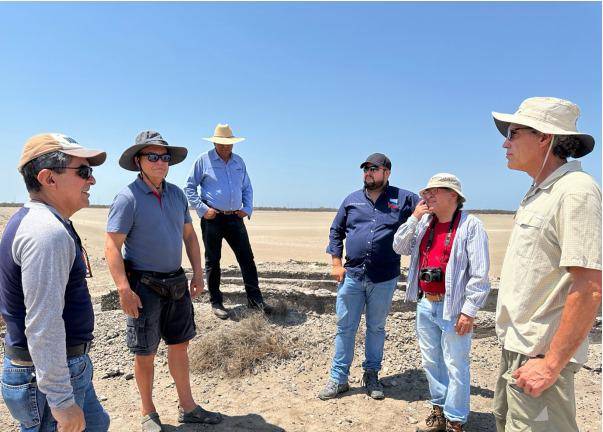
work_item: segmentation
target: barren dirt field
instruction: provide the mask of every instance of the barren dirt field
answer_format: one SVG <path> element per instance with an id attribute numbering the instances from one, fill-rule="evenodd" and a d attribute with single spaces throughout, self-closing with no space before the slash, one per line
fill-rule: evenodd
<path id="1" fill-rule="evenodd" d="M 422 372 L 419 349 L 414 334 L 414 305 L 401 302 L 401 290 L 397 292 L 387 324 L 383 368 L 380 374 L 386 393 L 385 401 L 376 401 L 365 396 L 360 383 L 364 353 L 364 318 L 360 325 L 350 379 L 351 391 L 332 401 L 320 401 L 316 396 L 327 380 L 333 348 L 336 321 L 333 311 L 336 287 L 328 278 L 330 258 L 324 253 L 334 213 L 257 211 L 247 225 L 259 273 L 261 287 L 268 302 L 279 305 L 280 313 L 268 319 L 251 315 L 244 305 L 243 288 L 233 255 L 227 244 L 223 246 L 223 292 L 232 318 L 222 321 L 212 315 L 205 293 L 195 304 L 197 335 L 191 345 L 192 388 L 195 400 L 207 409 L 221 411 L 225 420 L 218 426 L 178 425 L 176 391 L 168 370 L 165 345 L 161 344 L 157 355 L 154 392 L 156 405 L 166 431 L 412 431 L 429 412 L 427 383 Z M 88 281 L 96 312 L 95 343 L 91 355 L 95 367 L 94 384 L 103 404 L 112 418 L 111 431 L 139 431 L 138 393 L 132 375 L 132 357 L 125 345 L 125 319 L 121 310 L 115 310 L 115 298 L 108 294 L 114 287 L 103 257 L 103 248 L 107 209 L 85 209 L 74 215 L 73 221 L 89 254 L 94 277 Z M 479 312 L 472 350 L 471 413 L 467 428 L 471 431 L 494 431 L 494 423 L 491 408 L 500 350 L 493 328 L 494 293 L 488 307 Z M 601 431 L 601 322 L 599 318 L 591 333 L 591 346 L 588 364 L 576 376 L 577 419 L 581 431 Z M 491 279 L 496 288 L 512 222 L 512 215 L 477 215 L 485 224 L 490 239 Z M 232 359 L 241 353 L 244 341 L 235 337 L 246 332 L 263 341 L 266 352 L 247 363 L 241 362 L 232 365 Z M 18 431 L 16 426 L 0 397 L 0 431 Z M 0 234 L 9 218 L 18 208 L 0 208 Z M 193 214 L 194 225 L 200 238 L 199 219 Z M 185 260 L 182 267 L 189 268 L 190 264 Z"/>

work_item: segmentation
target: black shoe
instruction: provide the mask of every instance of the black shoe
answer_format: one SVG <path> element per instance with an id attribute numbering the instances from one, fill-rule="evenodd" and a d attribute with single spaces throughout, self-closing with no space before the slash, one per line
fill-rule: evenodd
<path id="1" fill-rule="evenodd" d="M 248 306 L 250 309 L 263 311 L 262 312 L 266 315 L 272 315 L 274 312 L 274 308 L 268 304 L 264 302 L 260 303 L 250 302 Z"/>
<path id="2" fill-rule="evenodd" d="M 222 304 L 213 304 L 212 306 L 212 310 L 214 314 L 214 315 L 223 320 L 228 318 L 229 314 Z"/>

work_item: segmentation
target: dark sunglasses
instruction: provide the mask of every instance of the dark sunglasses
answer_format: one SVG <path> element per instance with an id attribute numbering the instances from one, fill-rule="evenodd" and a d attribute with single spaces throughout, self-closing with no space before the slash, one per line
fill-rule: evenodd
<path id="1" fill-rule="evenodd" d="M 381 168 L 377 166 L 371 166 L 369 167 L 364 167 L 362 168 L 364 173 L 365 173 L 369 172 L 374 173 L 380 170 L 381 170 Z"/>
<path id="2" fill-rule="evenodd" d="M 160 159 L 164 162 L 170 162 L 171 160 L 171 155 L 168 153 L 163 154 L 149 153 L 142 153 L 138 154 L 141 156 L 145 156 L 149 162 L 155 163 L 156 162 Z"/>
<path id="3" fill-rule="evenodd" d="M 85 165 L 82 165 L 78 167 L 51 167 L 48 169 L 55 169 L 53 170 L 64 169 L 72 169 L 77 170 L 76 174 L 80 177 L 85 180 L 87 180 L 91 177 L 92 177 L 93 168 L 89 166 Z"/>

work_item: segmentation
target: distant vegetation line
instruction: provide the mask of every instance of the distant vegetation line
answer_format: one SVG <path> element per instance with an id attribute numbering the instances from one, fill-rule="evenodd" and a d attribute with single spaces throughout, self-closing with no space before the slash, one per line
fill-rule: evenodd
<path id="1" fill-rule="evenodd" d="M 254 210 L 265 211 L 294 211 L 317 212 L 336 212 L 338 208 L 321 207 L 315 208 L 293 207 L 254 207 Z M 467 209 L 468 212 L 474 214 L 514 214 L 516 211 L 491 209 Z M 24 203 L 13 203 L 1 202 L 0 207 L 22 207 Z M 109 208 L 111 205 L 103 205 L 95 204 L 89 206 L 92 208 Z"/>

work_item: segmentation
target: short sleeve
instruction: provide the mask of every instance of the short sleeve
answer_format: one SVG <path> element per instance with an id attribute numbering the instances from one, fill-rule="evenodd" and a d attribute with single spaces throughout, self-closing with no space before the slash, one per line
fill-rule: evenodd
<path id="1" fill-rule="evenodd" d="M 560 267 L 578 267 L 601 270 L 601 195 L 594 192 L 568 193 L 563 196 L 557 215 L 557 228 L 559 245 L 561 250 Z"/>
<path id="2" fill-rule="evenodd" d="M 134 220 L 134 200 L 130 198 L 122 193 L 120 193 L 115 198 L 110 208 L 107 225 L 107 233 L 113 233 L 128 234 L 133 226 Z"/>

